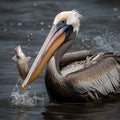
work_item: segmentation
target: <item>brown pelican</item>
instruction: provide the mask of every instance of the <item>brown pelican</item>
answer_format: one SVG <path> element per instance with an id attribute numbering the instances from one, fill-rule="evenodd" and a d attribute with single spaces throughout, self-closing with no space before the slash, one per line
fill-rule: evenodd
<path id="1" fill-rule="evenodd" d="M 26 86 L 35 80 L 39 76 L 43 69 L 46 64 L 47 64 L 45 79 L 46 88 L 49 96 L 51 100 L 61 102 L 74 102 L 91 101 L 100 100 L 100 99 L 110 95 L 113 94 L 119 93 L 120 79 L 120 55 L 111 52 L 107 53 L 100 53 L 97 55 L 92 55 L 91 51 L 84 50 L 86 51 L 81 51 L 70 53 L 64 54 L 72 44 L 74 41 L 79 30 L 80 24 L 81 16 L 77 11 L 73 10 L 71 11 L 66 11 L 62 12 L 57 15 L 56 16 L 54 20 L 53 25 L 46 39 L 35 60 L 25 80 L 22 85 L 22 89 L 25 89 Z"/>

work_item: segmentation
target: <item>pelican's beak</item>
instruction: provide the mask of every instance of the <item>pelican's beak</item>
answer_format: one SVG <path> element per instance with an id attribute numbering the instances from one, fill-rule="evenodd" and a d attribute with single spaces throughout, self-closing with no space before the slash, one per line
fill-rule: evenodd
<path id="1" fill-rule="evenodd" d="M 57 49 L 64 41 L 66 37 L 66 35 L 67 25 L 57 26 L 59 25 L 53 25 L 46 39 L 39 52 L 30 70 L 29 71 L 29 72 L 26 78 L 22 84 L 22 86 L 21 86 L 23 90 L 25 89 L 28 84 L 32 82 L 36 79 L 38 78 L 42 71 L 44 67 L 47 63 L 51 57 Z"/>

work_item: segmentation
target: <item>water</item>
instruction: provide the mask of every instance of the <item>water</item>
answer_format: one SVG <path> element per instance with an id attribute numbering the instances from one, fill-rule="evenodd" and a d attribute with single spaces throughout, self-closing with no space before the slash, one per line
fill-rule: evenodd
<path id="1" fill-rule="evenodd" d="M 21 83 L 19 79 L 17 83 L 15 86 L 15 87 L 12 92 L 9 100 L 9 103 L 14 106 L 14 105 L 17 106 L 24 106 L 29 107 L 27 106 L 31 107 L 34 107 L 38 105 L 40 106 L 44 105 L 45 101 L 45 98 L 41 98 L 43 97 L 41 96 L 36 95 L 36 93 L 34 93 L 30 90 L 32 89 L 31 86 L 28 86 L 27 90 L 23 91 L 22 91 L 20 87 L 21 87 L 21 85 L 22 81 Z"/>
<path id="2" fill-rule="evenodd" d="M 20 44 L 26 54 L 32 57 L 30 64 L 31 65 L 48 33 L 55 15 L 61 11 L 66 10 L 77 9 L 83 15 L 83 19 L 81 23 L 81 28 L 76 41 L 70 50 L 71 51 L 75 51 L 85 49 L 90 49 L 96 52 L 105 51 L 109 51 L 120 52 L 120 4 L 119 0 L 80 0 L 70 0 L 66 2 L 63 0 L 53 0 L 49 1 L 45 0 L 11 0 L 1 0 L 0 3 L 0 57 L 0 105 L 0 120 L 37 120 L 44 119 L 48 120 L 50 119 L 55 120 L 53 119 L 65 120 L 69 119 L 74 120 L 110 120 L 120 120 L 120 102 L 119 100 L 102 103 L 74 104 L 64 104 L 50 103 L 46 90 L 44 82 L 44 75 L 45 71 L 43 71 L 41 76 L 29 87 L 27 91 L 22 91 L 20 88 L 20 84 L 18 81 L 18 74 L 16 70 L 16 66 L 12 58 L 14 55 L 14 48 Z"/>

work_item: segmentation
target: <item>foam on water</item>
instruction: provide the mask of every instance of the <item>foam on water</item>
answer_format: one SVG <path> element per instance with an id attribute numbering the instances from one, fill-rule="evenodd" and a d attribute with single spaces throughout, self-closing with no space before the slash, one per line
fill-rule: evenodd
<path id="1" fill-rule="evenodd" d="M 20 84 L 20 80 L 18 80 L 17 85 L 16 83 L 15 87 L 12 92 L 10 98 L 10 104 L 17 106 L 24 106 L 33 107 L 38 105 L 41 106 L 44 104 L 43 100 L 44 102 L 44 98 L 40 97 L 39 97 L 34 93 L 32 93 L 30 85 L 29 88 L 27 90 L 23 91 L 21 90 L 20 86 L 19 82 Z"/>

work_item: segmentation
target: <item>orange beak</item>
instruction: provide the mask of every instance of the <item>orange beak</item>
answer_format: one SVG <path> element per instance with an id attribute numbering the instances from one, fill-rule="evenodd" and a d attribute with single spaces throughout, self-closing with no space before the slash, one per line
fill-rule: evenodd
<path id="1" fill-rule="evenodd" d="M 55 52 L 60 45 L 64 42 L 66 35 L 66 31 L 65 33 L 64 27 L 58 29 L 56 25 L 53 25 L 53 26 L 50 31 L 46 39 L 39 52 L 32 65 L 31 69 L 30 69 L 28 74 L 26 78 L 22 84 L 22 86 L 21 86 L 23 90 L 25 90 L 27 85 L 29 84 L 38 78 L 45 66 L 51 57 Z"/>

